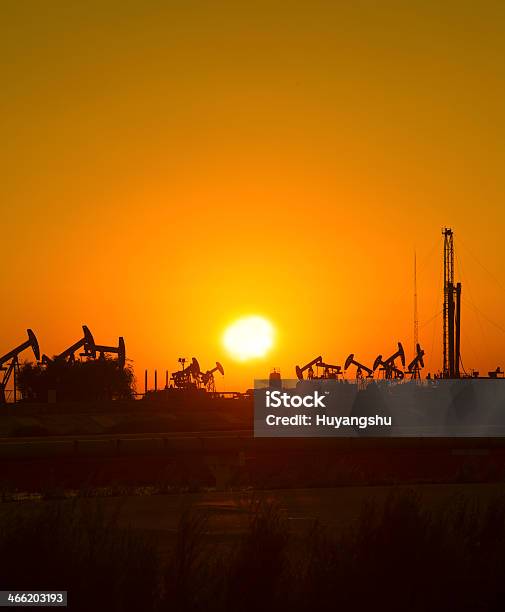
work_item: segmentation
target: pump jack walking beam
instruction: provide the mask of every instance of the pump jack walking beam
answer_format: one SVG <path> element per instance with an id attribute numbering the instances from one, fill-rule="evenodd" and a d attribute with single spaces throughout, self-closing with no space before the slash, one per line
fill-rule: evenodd
<path id="1" fill-rule="evenodd" d="M 40 359 L 40 354 L 39 345 L 35 335 L 31 329 L 27 329 L 28 340 L 21 344 L 4 355 L 0 357 L 0 371 L 3 371 L 3 376 L 0 382 L 0 404 L 6 404 L 6 388 L 12 374 L 14 373 L 14 400 L 16 400 L 16 373 L 19 364 L 18 360 L 19 354 L 28 348 L 31 348 L 37 361 Z"/>
<path id="2" fill-rule="evenodd" d="M 103 359 L 105 358 L 105 353 L 117 354 L 117 362 L 120 369 L 124 368 L 126 360 L 126 355 L 124 337 L 119 337 L 117 347 L 102 345 L 95 345 L 96 352 L 100 353 L 100 358 Z"/>
<path id="3" fill-rule="evenodd" d="M 96 347 L 93 336 L 87 325 L 82 325 L 83 333 L 83 337 L 54 358 L 57 360 L 63 360 L 67 359 L 72 363 L 75 359 L 75 352 L 82 348 L 84 352 L 79 355 L 86 357 L 96 358 Z M 53 360 L 46 355 L 42 355 L 42 362 L 47 364 Z"/>

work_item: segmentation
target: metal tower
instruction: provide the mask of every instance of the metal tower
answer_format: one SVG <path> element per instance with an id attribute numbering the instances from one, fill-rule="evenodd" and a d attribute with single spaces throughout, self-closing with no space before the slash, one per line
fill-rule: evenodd
<path id="1" fill-rule="evenodd" d="M 460 317 L 461 283 L 454 284 L 454 250 L 453 231 L 449 228 L 445 228 L 441 231 L 444 238 L 444 292 L 443 315 L 443 378 L 459 378 L 460 350 Z"/>

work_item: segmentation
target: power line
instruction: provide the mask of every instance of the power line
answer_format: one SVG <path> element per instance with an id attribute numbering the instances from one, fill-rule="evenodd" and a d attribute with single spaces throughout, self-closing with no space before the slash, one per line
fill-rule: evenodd
<path id="1" fill-rule="evenodd" d="M 428 325 L 437 318 L 439 317 L 442 312 L 442 311 L 440 308 L 435 314 L 425 321 L 421 323 L 420 328 L 421 329 L 422 329 Z"/>
<path id="2" fill-rule="evenodd" d="M 505 327 L 504 327 L 497 323 L 489 317 L 473 303 L 470 302 L 465 300 L 465 303 L 471 307 L 478 314 L 479 314 L 491 324 L 504 333 L 505 333 Z"/>
<path id="3" fill-rule="evenodd" d="M 463 247 L 472 257 L 475 261 L 495 282 L 499 286 L 501 290 L 505 292 L 505 287 L 495 275 L 480 261 L 468 246 L 463 243 L 458 236 L 458 241 Z"/>

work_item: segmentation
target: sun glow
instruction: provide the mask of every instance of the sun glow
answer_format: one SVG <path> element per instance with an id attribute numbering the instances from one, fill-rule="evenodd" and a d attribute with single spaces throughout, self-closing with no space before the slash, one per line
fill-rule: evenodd
<path id="1" fill-rule="evenodd" d="M 223 341 L 225 347 L 231 356 L 238 361 L 244 361 L 265 356 L 272 347 L 274 338 L 274 329 L 270 322 L 262 317 L 258 316 L 247 316 L 236 321 L 227 328 L 224 334 Z"/>

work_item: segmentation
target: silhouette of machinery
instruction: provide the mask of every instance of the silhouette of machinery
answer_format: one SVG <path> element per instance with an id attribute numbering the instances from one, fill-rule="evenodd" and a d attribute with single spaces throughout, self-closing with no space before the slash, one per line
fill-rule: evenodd
<path id="1" fill-rule="evenodd" d="M 96 347 L 93 336 L 87 326 L 83 325 L 82 327 L 83 331 L 83 337 L 70 346 L 61 353 L 54 357 L 54 361 L 67 361 L 69 363 L 75 363 L 75 353 L 83 348 L 83 352 L 79 353 L 79 357 L 96 358 Z M 42 357 L 42 363 L 46 364 L 51 362 L 53 360 L 44 354 Z"/>
<path id="2" fill-rule="evenodd" d="M 34 333 L 31 329 L 27 329 L 28 339 L 24 342 L 1 357 L 0 358 L 0 369 L 3 373 L 2 379 L 0 382 L 0 403 L 2 404 L 6 403 L 6 388 L 12 374 L 14 373 L 14 401 L 16 401 L 16 376 L 19 366 L 19 362 L 18 358 L 20 353 L 29 348 L 31 348 L 37 361 L 39 360 L 40 354 L 38 342 Z"/>
<path id="3" fill-rule="evenodd" d="M 305 365 L 301 367 L 296 365 L 295 372 L 296 370 L 296 375 L 299 380 L 303 380 L 303 375 L 306 370 L 307 372 L 307 377 L 309 380 L 314 378 L 314 366 L 318 366 L 323 363 L 322 356 L 319 356 L 314 359 Z"/>
<path id="4" fill-rule="evenodd" d="M 421 347 L 418 342 L 416 345 L 416 355 L 412 361 L 408 364 L 407 368 L 407 372 L 413 380 L 420 379 L 420 369 L 424 367 L 424 359 L 425 351 Z"/>
<path id="5" fill-rule="evenodd" d="M 495 379 L 498 378 L 504 378 L 504 374 L 503 369 L 502 371 L 499 365 L 495 370 L 491 371 L 488 372 L 488 377 L 491 378 Z"/>
<path id="6" fill-rule="evenodd" d="M 126 360 L 126 354 L 124 338 L 119 336 L 117 347 L 102 345 L 95 345 L 95 351 L 99 353 L 99 359 L 104 360 L 106 353 L 111 354 L 117 354 L 117 362 L 120 369 L 124 368 Z"/>
<path id="7" fill-rule="evenodd" d="M 117 355 L 117 361 L 118 365 L 121 369 L 125 366 L 126 358 L 125 342 L 123 337 L 119 337 L 117 347 L 113 346 L 101 345 L 96 344 L 93 335 L 87 326 L 83 324 L 83 336 L 77 341 L 52 359 L 44 354 L 41 360 L 43 364 L 47 364 L 53 361 L 65 361 L 69 363 L 74 363 L 76 359 L 76 353 L 82 349 L 82 352 L 78 353 L 79 357 L 84 357 L 90 359 L 96 359 L 98 353 L 100 359 L 104 360 L 107 353 Z"/>
<path id="8" fill-rule="evenodd" d="M 209 392 L 215 392 L 215 384 L 214 373 L 219 372 L 224 377 L 224 369 L 220 362 L 216 362 L 216 366 L 213 368 L 204 372 L 200 372 L 200 379 L 201 383 L 205 389 Z"/>
<path id="9" fill-rule="evenodd" d="M 295 370 L 298 379 L 303 381 L 303 375 L 306 370 L 307 372 L 307 379 L 311 380 L 314 379 L 332 379 L 336 380 L 343 375 L 341 366 L 323 362 L 322 356 L 319 356 L 302 367 L 296 366 Z M 316 375 L 314 372 L 314 365 L 316 368 Z M 319 374 L 319 373 L 321 368 L 323 373 Z"/>
<path id="10" fill-rule="evenodd" d="M 318 378 L 327 379 L 338 379 L 339 376 L 343 376 L 342 367 L 339 365 L 328 364 L 324 362 L 321 362 L 315 365 L 318 368 L 323 368 L 323 374 Z"/>
<path id="11" fill-rule="evenodd" d="M 173 381 L 176 388 L 183 389 L 196 389 L 200 375 L 200 367 L 197 359 L 193 356 L 191 363 L 185 367 L 186 358 L 179 358 L 178 360 L 181 365 L 181 370 L 172 373 L 171 378 Z"/>
<path id="12" fill-rule="evenodd" d="M 360 379 L 364 377 L 363 372 L 366 372 L 366 378 L 373 378 L 373 370 L 362 364 L 354 359 L 354 354 L 350 354 L 347 358 L 344 365 L 344 371 L 348 369 L 351 365 L 355 365 L 357 369 L 356 372 L 356 378 Z"/>
<path id="13" fill-rule="evenodd" d="M 380 371 L 382 371 L 385 379 L 404 379 L 404 372 L 397 367 L 395 362 L 398 357 L 401 361 L 403 367 L 405 367 L 405 353 L 402 344 L 398 341 L 398 350 L 385 360 L 382 359 L 382 355 L 378 355 L 374 363 L 373 368 L 374 372 L 380 365 Z"/>

